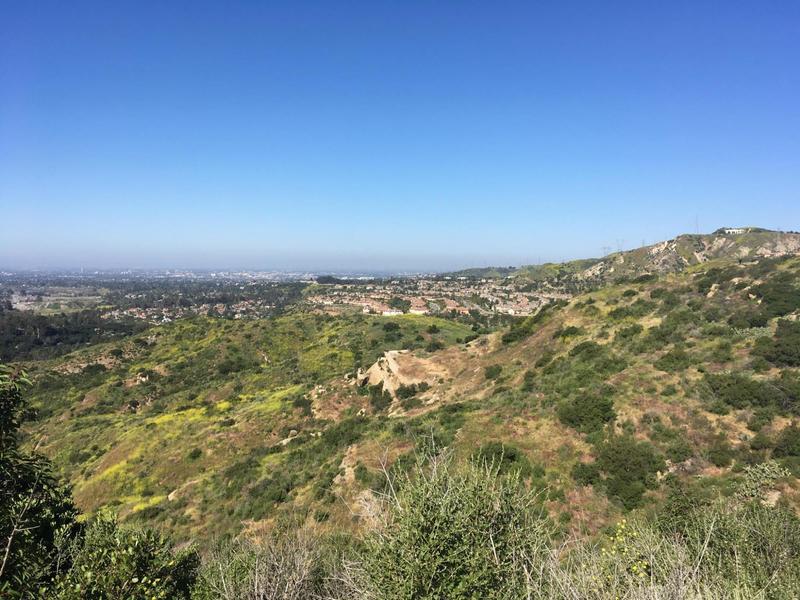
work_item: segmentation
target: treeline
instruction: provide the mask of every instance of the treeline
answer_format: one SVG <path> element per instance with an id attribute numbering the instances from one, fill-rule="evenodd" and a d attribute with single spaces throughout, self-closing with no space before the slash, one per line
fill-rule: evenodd
<path id="1" fill-rule="evenodd" d="M 298 300 L 307 284 L 301 282 L 281 283 L 258 281 L 241 282 L 232 280 L 214 281 L 154 280 L 137 281 L 114 285 L 104 299 L 120 309 L 135 308 L 171 308 L 182 307 L 186 308 L 206 304 L 231 304 L 244 301 L 257 301 L 283 307 Z"/>
<path id="2" fill-rule="evenodd" d="M 49 358 L 69 352 L 80 346 L 137 333 L 147 328 L 147 323 L 130 319 L 121 320 L 103 319 L 98 310 L 85 310 L 76 312 L 50 315 L 41 315 L 26 311 L 16 310 L 6 306 L 0 308 L 0 360 L 9 362 L 14 361 Z"/>

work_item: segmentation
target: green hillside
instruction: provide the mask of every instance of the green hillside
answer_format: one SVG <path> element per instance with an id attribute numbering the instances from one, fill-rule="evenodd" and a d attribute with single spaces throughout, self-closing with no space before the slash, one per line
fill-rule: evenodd
<path id="1" fill-rule="evenodd" d="M 33 383 L 24 390 L 39 412 L 26 426 L 26 445 L 47 455 L 70 484 L 77 509 L 93 523 L 82 551 L 76 555 L 67 581 L 88 582 L 86 566 L 113 556 L 120 539 L 143 540 L 107 516 L 110 509 L 125 524 L 145 524 L 179 544 L 190 543 L 207 558 L 194 598 L 219 598 L 217 577 L 241 577 L 265 543 L 277 545 L 267 559 L 281 561 L 275 577 L 290 576 L 299 552 L 314 552 L 315 567 L 348 589 L 320 597 L 357 598 L 362 584 L 384 590 L 411 582 L 435 560 L 461 565 L 461 552 L 474 552 L 469 573 L 479 573 L 486 590 L 507 584 L 551 597 L 684 597 L 690 593 L 790 599 L 800 577 L 800 426 L 800 257 L 784 256 L 751 260 L 716 258 L 667 273 L 634 278 L 554 303 L 500 331 L 476 337 L 471 327 L 450 320 L 410 315 L 387 318 L 346 312 L 335 316 L 293 309 L 278 317 L 259 319 L 186 318 L 50 359 L 23 363 Z M 548 570 L 537 583 L 521 578 L 518 566 L 498 574 L 478 567 L 493 556 L 478 540 L 471 511 L 510 544 L 543 544 L 518 550 L 530 559 L 540 552 Z M 143 565 L 162 560 L 177 577 L 193 577 L 196 554 L 160 550 Z M 568 560 L 556 550 L 565 542 L 580 544 Z M 612 551 L 634 552 L 619 559 L 598 552 L 595 542 Z M 53 491 L 70 521 L 70 498 Z M 1 393 L 15 397 L 4 369 Z M 220 550 L 219 540 L 232 536 L 240 544 Z M 672 580 L 694 564 L 691 580 Z M 664 584 L 674 592 L 647 596 Z M 729 552 L 748 554 L 746 567 Z M 318 595 L 329 583 L 313 579 Z M 349 563 L 366 570 L 346 575 Z M 419 555 L 429 543 L 432 555 Z"/>
<path id="2" fill-rule="evenodd" d="M 670 240 L 630 250 L 612 253 L 602 258 L 577 260 L 561 263 L 550 263 L 517 267 L 472 269 L 456 272 L 453 276 L 496 278 L 507 277 L 520 281 L 547 282 L 584 290 L 588 287 L 596 287 L 652 274 L 676 273 L 693 266 L 721 261 L 771 258 L 800 253 L 800 234 L 793 232 L 778 232 L 755 227 L 746 227 L 736 229 L 722 228 L 710 234 L 682 235 Z"/>
<path id="3" fill-rule="evenodd" d="M 792 422 L 800 412 L 800 358 L 797 354 L 800 258 L 783 258 L 743 264 L 698 265 L 688 271 L 605 288 L 555 305 L 505 331 L 459 345 L 472 331 L 452 321 L 416 316 L 389 319 L 356 315 L 335 317 L 297 312 L 263 321 L 189 319 L 154 328 L 125 341 L 96 345 L 58 359 L 27 365 L 34 382 L 32 396 L 41 411 L 30 437 L 44 435 L 41 448 L 71 480 L 79 508 L 88 512 L 110 505 L 123 517 L 159 525 L 182 539 L 208 540 L 213 535 L 261 527 L 282 514 L 298 514 L 336 530 L 359 528 L 359 506 L 383 485 L 379 470 L 383 458 L 402 467 L 421 440 L 430 438 L 464 458 L 501 448 L 524 466 L 531 482 L 547 488 L 547 511 L 568 531 L 589 535 L 631 509 L 660 504 L 666 476 L 681 478 L 707 495 L 729 493 L 743 466 L 776 457 L 795 474 L 800 473 L 800 452 Z M 392 395 L 344 376 L 375 362 L 387 349 L 411 348 L 421 385 L 405 386 Z M 798 502 L 797 482 L 786 483 L 781 498 L 792 505 Z M 452 347 L 431 353 L 425 349 L 433 339 Z M 629 460 L 642 461 L 640 470 L 630 469 Z"/>
<path id="4" fill-rule="evenodd" d="M 103 343 L 53 360 L 25 365 L 35 383 L 29 394 L 39 414 L 30 435 L 61 469 L 74 486 L 74 496 L 81 509 L 90 513 L 103 506 L 111 506 L 123 517 L 161 523 L 185 538 L 237 531 L 242 519 L 260 519 L 272 516 L 292 490 L 335 473 L 351 432 L 338 430 L 327 414 L 314 415 L 310 396 L 329 383 L 375 361 L 386 348 L 425 348 L 433 341 L 447 346 L 472 333 L 466 326 L 440 319 L 412 315 L 389 319 L 356 315 L 335 318 L 323 315 L 294 313 L 273 319 L 240 321 L 200 318 L 182 320 L 151 329 L 124 342 Z M 346 413 L 354 415 L 366 400 L 353 392 L 340 400 Z M 318 446 L 299 467 L 284 448 Z"/>

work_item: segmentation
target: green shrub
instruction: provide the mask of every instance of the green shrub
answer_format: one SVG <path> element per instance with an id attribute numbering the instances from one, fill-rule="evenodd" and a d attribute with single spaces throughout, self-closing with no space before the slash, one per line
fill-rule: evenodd
<path id="1" fill-rule="evenodd" d="M 485 367 L 484 372 L 485 378 L 488 380 L 496 380 L 501 375 L 502 369 L 502 365 L 497 364 L 493 364 Z"/>
<path id="2" fill-rule="evenodd" d="M 536 376 L 535 372 L 529 370 L 524 373 L 523 380 L 522 391 L 528 393 L 535 391 L 535 386 Z"/>
<path id="3" fill-rule="evenodd" d="M 426 352 L 435 352 L 444 348 L 444 344 L 438 340 L 431 340 L 426 346 Z"/>
<path id="4" fill-rule="evenodd" d="M 779 457 L 800 457 L 800 428 L 796 425 L 790 425 L 782 430 L 778 437 L 775 445 L 774 456 Z"/>
<path id="5" fill-rule="evenodd" d="M 631 339 L 643 332 L 643 328 L 639 323 L 635 323 L 629 326 L 620 328 L 617 332 L 615 336 L 615 341 L 626 341 Z"/>
<path id="6" fill-rule="evenodd" d="M 415 396 L 419 393 L 423 392 L 430 388 L 428 382 L 420 382 L 422 383 L 406 385 L 401 384 L 396 391 L 397 399 L 403 400 L 411 398 Z"/>
<path id="7" fill-rule="evenodd" d="M 628 318 L 640 318 L 645 316 L 652 312 L 656 307 L 656 303 L 639 298 L 631 304 L 627 306 L 622 306 L 611 310 L 607 315 L 611 318 L 617 320 Z"/>
<path id="8" fill-rule="evenodd" d="M 793 312 L 800 308 L 800 290 L 793 285 L 791 276 L 787 274 L 781 274 L 774 277 L 769 281 L 752 287 L 751 292 L 758 297 L 761 301 L 760 307 L 766 314 L 768 318 L 783 316 Z"/>
<path id="9" fill-rule="evenodd" d="M 485 465 L 495 470 L 501 475 L 506 475 L 516 471 L 523 477 L 530 476 L 533 472 L 533 468 L 527 456 L 518 448 L 510 444 L 505 444 L 501 442 L 493 441 L 482 445 L 472 456 L 472 460 L 480 464 Z"/>
<path id="10" fill-rule="evenodd" d="M 561 422 L 582 432 L 587 433 L 599 430 L 607 423 L 613 421 L 616 417 L 613 401 L 609 390 L 605 389 L 599 392 L 585 394 L 560 402 L 558 409 L 558 417 Z"/>
<path id="11" fill-rule="evenodd" d="M 412 475 L 405 477 L 398 494 L 386 503 L 386 523 L 368 537 L 362 554 L 366 584 L 377 600 L 475 600 L 510 600 L 526 598 L 526 582 L 529 574 L 535 578 L 536 557 L 546 552 L 547 536 L 544 521 L 531 512 L 532 497 L 519 482 L 518 475 L 499 476 L 496 469 L 473 463 L 456 470 L 448 460 L 437 458 L 428 466 L 418 466 Z"/>
<path id="12" fill-rule="evenodd" d="M 544 367 L 551 362 L 556 353 L 550 350 L 545 350 L 539 358 L 534 364 L 535 367 L 540 368 Z"/>
<path id="13" fill-rule="evenodd" d="M 695 361 L 692 356 L 685 351 L 682 347 L 675 347 L 660 358 L 654 362 L 654 366 L 661 371 L 670 372 L 676 372 L 687 368 L 692 365 Z"/>
<path id="14" fill-rule="evenodd" d="M 674 463 L 679 463 L 687 460 L 693 456 L 693 451 L 688 441 L 684 437 L 679 437 L 671 442 L 667 448 L 666 453 L 667 458 Z"/>
<path id="15" fill-rule="evenodd" d="M 137 600 L 188 598 L 194 581 L 199 563 L 198 555 L 192 549 L 175 552 L 169 543 L 158 534 L 152 531 L 119 526 L 115 518 L 107 515 L 101 515 L 88 528 L 82 545 L 73 558 L 71 568 L 57 583 L 55 597 L 66 600 L 126 598 Z"/>
<path id="16" fill-rule="evenodd" d="M 572 337 L 584 334 L 585 332 L 582 328 L 575 326 L 570 326 L 558 329 L 554 332 L 553 337 L 554 339 L 559 338 L 565 338 Z"/>
<path id="17" fill-rule="evenodd" d="M 665 469 L 666 465 L 650 442 L 638 441 L 629 435 L 611 436 L 601 444 L 597 451 L 597 466 L 605 476 L 606 491 L 609 497 L 618 499 L 628 510 L 641 504 L 642 497 L 645 491 L 657 486 L 656 473 Z"/>
<path id="18" fill-rule="evenodd" d="M 761 356 L 773 364 L 781 366 L 800 366 L 800 321 L 779 320 L 774 338 L 761 337 L 757 339 L 753 352 L 754 356 Z"/>
<path id="19" fill-rule="evenodd" d="M 600 481 L 600 472 L 596 463 L 577 463 L 573 468 L 571 474 L 576 483 L 581 486 L 594 485 Z"/>
<path id="20" fill-rule="evenodd" d="M 749 445 L 750 445 L 751 450 L 758 452 L 764 450 L 772 448 L 774 444 L 773 440 L 762 430 L 757 433 L 750 441 Z"/>
<path id="21" fill-rule="evenodd" d="M 731 464 L 734 455 L 733 450 L 727 438 L 723 435 L 720 435 L 715 438 L 708 447 L 706 454 L 709 461 L 717 467 L 726 467 Z"/>
<path id="22" fill-rule="evenodd" d="M 504 344 L 508 344 L 518 341 L 527 337 L 533 333 L 537 325 L 544 323 L 550 316 L 554 312 L 560 308 L 564 307 L 567 303 L 566 301 L 556 301 L 542 307 L 536 314 L 521 320 L 515 322 L 506 333 L 504 333 L 501 339 Z"/>
<path id="23" fill-rule="evenodd" d="M 741 374 L 705 374 L 704 380 L 711 390 L 715 398 L 729 406 L 736 409 L 741 409 L 753 406 L 760 407 L 780 404 L 784 398 L 783 393 L 775 386 L 768 383 L 755 380 Z"/>
<path id="24" fill-rule="evenodd" d="M 375 412 L 380 412 L 387 408 L 392 403 L 392 397 L 390 393 L 384 389 L 383 384 L 377 384 L 373 386 L 369 386 L 370 404 L 372 408 Z"/>

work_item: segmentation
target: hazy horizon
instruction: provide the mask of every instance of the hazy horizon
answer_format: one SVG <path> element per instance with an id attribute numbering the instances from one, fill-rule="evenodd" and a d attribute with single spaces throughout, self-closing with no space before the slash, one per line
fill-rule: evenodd
<path id="1" fill-rule="evenodd" d="M 528 3 L 404 5 L 359 2 L 347 5 L 146 3 L 128 6 L 91 2 L 7 5 L 0 29 L 0 268 L 247 268 L 297 270 L 442 271 L 474 266 L 526 264 L 584 258 L 722 226 L 756 225 L 772 229 L 800 229 L 800 71 L 796 67 L 800 5 L 788 2 L 746 6 L 708 4 L 532 6 Z"/>
<path id="2" fill-rule="evenodd" d="M 178 271 L 182 270 L 199 272 L 208 271 L 240 271 L 288 273 L 388 275 L 407 273 L 438 273 L 472 268 L 493 267 L 515 267 L 553 262 L 566 262 L 572 260 L 602 258 L 603 254 L 599 253 L 595 255 L 577 256 L 568 256 L 550 259 L 544 259 L 540 256 L 530 260 L 519 262 L 508 261 L 494 262 L 483 262 L 479 259 L 469 260 L 468 256 L 460 256 L 449 261 L 444 257 L 439 266 L 420 267 L 408 262 L 406 258 L 400 257 L 384 259 L 377 258 L 371 267 L 354 259 L 328 263 L 301 262 L 271 263 L 269 259 L 265 259 L 260 263 L 210 262 L 205 264 L 188 262 L 181 264 L 113 264 L 97 265 L 90 262 L 83 264 L 61 264 L 17 266 L 0 264 L 0 271 L 6 270 L 13 271 L 48 272 L 105 271 L 109 272 L 130 271 Z M 603 249 L 610 253 L 628 250 L 669 240 L 684 234 L 694 234 L 695 232 L 684 231 L 664 239 L 654 240 L 641 240 L 647 244 L 621 245 L 617 247 L 607 246 Z M 713 230 L 698 232 L 702 234 L 710 234 Z M 426 262 L 430 264 L 432 257 L 425 257 Z M 788 231 L 788 228 L 775 228 L 779 231 Z M 733 227 L 743 226 L 740 224 L 729 225 Z M 744 225 L 758 227 L 758 225 Z"/>

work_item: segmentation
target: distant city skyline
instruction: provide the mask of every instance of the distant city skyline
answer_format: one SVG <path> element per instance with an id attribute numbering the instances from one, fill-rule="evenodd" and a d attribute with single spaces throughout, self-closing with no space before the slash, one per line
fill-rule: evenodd
<path id="1" fill-rule="evenodd" d="M 729 225 L 800 230 L 800 35 L 800 4 L 784 1 L 769 3 L 568 4 L 440 2 L 433 4 L 364 2 L 343 4 L 214 2 L 190 3 L 19 2 L 5 6 L 0 24 L 0 269 L 61 268 L 189 268 L 318 271 L 443 271 L 475 266 L 508 266 L 584 258 Z"/>

